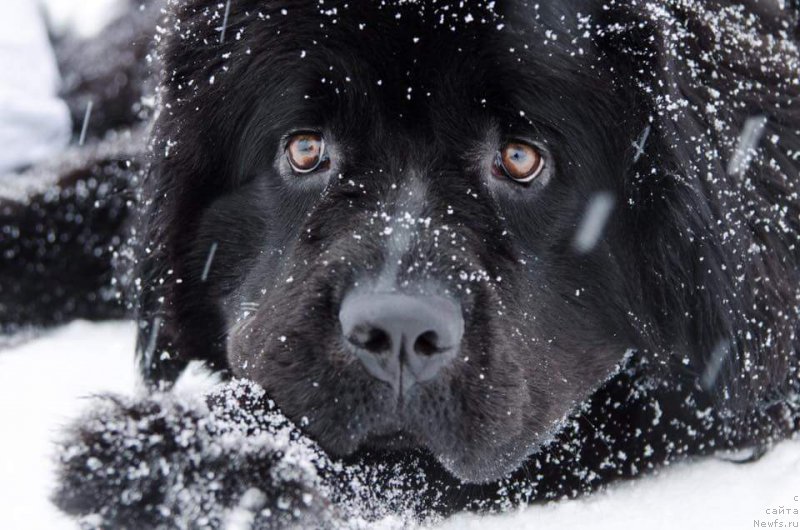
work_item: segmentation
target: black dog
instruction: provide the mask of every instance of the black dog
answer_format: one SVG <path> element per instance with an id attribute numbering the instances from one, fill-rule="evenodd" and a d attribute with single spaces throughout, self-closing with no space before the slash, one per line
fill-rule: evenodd
<path id="1" fill-rule="evenodd" d="M 762 447 L 797 430 L 800 199 L 796 192 L 800 156 L 797 9 L 749 0 L 740 3 L 688 1 L 556 2 L 274 2 L 235 0 L 227 5 L 198 0 L 172 3 L 159 31 L 161 88 L 150 153 L 130 243 L 137 272 L 131 282 L 141 330 L 138 347 L 143 374 L 154 386 L 170 384 L 192 359 L 261 385 L 290 419 L 332 456 L 369 460 L 421 455 L 442 486 L 437 493 L 445 511 L 479 504 L 497 495 L 497 480 L 522 500 L 577 494 L 616 476 L 631 476 L 681 454 L 703 454 L 725 448 Z"/>

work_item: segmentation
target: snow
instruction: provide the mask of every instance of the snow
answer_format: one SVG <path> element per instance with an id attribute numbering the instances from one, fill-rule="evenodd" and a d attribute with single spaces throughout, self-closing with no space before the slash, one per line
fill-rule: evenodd
<path id="1" fill-rule="evenodd" d="M 583 218 L 575 236 L 574 247 L 579 253 L 586 254 L 595 248 L 599 242 L 608 221 L 613 212 L 616 200 L 613 194 L 606 192 L 602 192 L 594 195 L 590 199 Z"/>
<path id="2" fill-rule="evenodd" d="M 763 116 L 750 117 L 745 123 L 739 138 L 734 155 L 729 163 L 728 172 L 731 175 L 740 176 L 746 173 L 754 155 L 757 154 L 757 148 L 767 125 L 767 118 Z"/>
<path id="3" fill-rule="evenodd" d="M 125 3 L 118 0 L 42 0 L 52 26 L 57 33 L 68 31 L 73 32 L 85 37 L 90 37 L 96 34 L 109 22 L 118 16 L 125 8 Z"/>
<path id="4" fill-rule="evenodd" d="M 78 144 L 82 147 L 85 143 L 85 141 L 88 127 L 92 112 L 93 102 L 89 100 L 86 110 L 83 122 L 79 140 Z"/>
<path id="5" fill-rule="evenodd" d="M 48 40 L 47 30 L 36 5 L 28 2 L 11 2 L 7 0 L 0 0 L 0 5 L 7 20 L 13 20 L 14 24 L 7 24 L 0 36 L 0 144 L 3 148 L 0 152 L 0 174 L 10 172 L 33 163 L 48 159 L 65 148 L 69 140 L 71 126 L 69 112 L 65 103 L 56 97 L 60 81 L 56 61 Z"/>
<path id="6" fill-rule="evenodd" d="M 55 529 L 76 527 L 61 517 L 48 501 L 49 492 L 53 485 L 51 455 L 52 444 L 62 426 L 86 406 L 86 396 L 105 391 L 129 393 L 134 389 L 134 369 L 133 360 L 134 326 L 128 323 L 93 324 L 76 323 L 0 353 L 0 423 L 3 427 L 0 455 L 0 497 L 3 507 L 0 511 L 0 529 Z"/>
<path id="7" fill-rule="evenodd" d="M 79 322 L 0 350 L 0 425 L 4 426 L 0 454 L 0 528 L 53 529 L 71 529 L 77 526 L 62 517 L 47 501 L 53 485 L 52 450 L 60 428 L 87 406 L 87 396 L 109 391 L 131 395 L 137 385 L 133 360 L 134 325 L 125 322 L 94 324 Z M 444 523 L 441 529 L 580 528 L 590 523 L 596 529 L 650 528 L 655 529 L 753 528 L 756 521 L 767 523 L 781 521 L 784 527 L 800 526 L 800 516 L 793 513 L 800 508 L 800 439 L 780 444 L 757 463 L 742 465 L 716 460 L 679 464 L 654 476 L 616 485 L 601 493 L 578 500 L 557 502 L 530 507 L 504 516 L 482 517 L 464 514 Z"/>

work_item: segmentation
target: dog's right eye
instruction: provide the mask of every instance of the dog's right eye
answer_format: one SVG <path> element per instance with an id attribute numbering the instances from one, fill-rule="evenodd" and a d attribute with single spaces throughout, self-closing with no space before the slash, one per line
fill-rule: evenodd
<path id="1" fill-rule="evenodd" d="M 496 155 L 495 168 L 495 176 L 504 176 L 518 183 L 530 183 L 543 173 L 545 162 L 541 152 L 535 147 L 527 143 L 519 141 L 513 141 L 504 145 Z"/>
<path id="2" fill-rule="evenodd" d="M 287 142 L 286 151 L 286 156 L 289 163 L 295 173 L 302 174 L 307 174 L 326 167 L 329 163 L 329 158 L 326 152 L 326 147 L 324 139 L 321 134 L 315 133 L 299 133 L 291 136 Z"/>

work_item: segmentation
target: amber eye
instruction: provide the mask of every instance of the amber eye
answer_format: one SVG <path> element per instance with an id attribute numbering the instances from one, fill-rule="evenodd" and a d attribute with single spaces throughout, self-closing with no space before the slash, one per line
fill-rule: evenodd
<path id="1" fill-rule="evenodd" d="M 517 182 L 524 183 L 531 182 L 541 174 L 544 168 L 544 159 L 539 150 L 531 145 L 522 142 L 517 141 L 508 143 L 497 153 L 496 168 L 500 173 Z"/>
<path id="2" fill-rule="evenodd" d="M 288 141 L 286 148 L 286 156 L 293 170 L 298 173 L 303 174 L 310 173 L 325 166 L 328 162 L 325 143 L 322 135 L 315 133 L 299 133 L 291 136 Z"/>

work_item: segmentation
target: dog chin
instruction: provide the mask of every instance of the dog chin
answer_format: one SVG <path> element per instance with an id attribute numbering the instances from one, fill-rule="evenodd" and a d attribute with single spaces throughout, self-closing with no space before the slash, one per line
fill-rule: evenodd
<path id="1" fill-rule="evenodd" d="M 435 453 L 434 457 L 447 471 L 461 482 L 471 484 L 487 484 L 508 476 L 520 468 L 525 459 L 524 454 L 516 455 L 497 452 L 493 457 L 482 456 L 477 458 L 468 453 L 460 452 L 457 456 L 444 453 Z"/>

